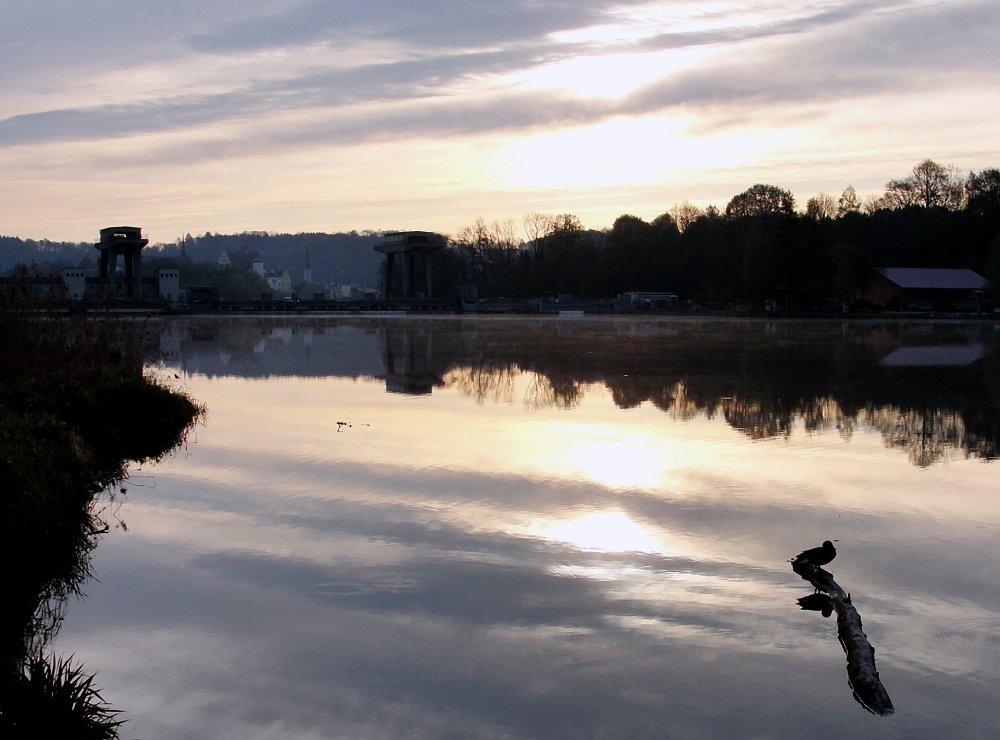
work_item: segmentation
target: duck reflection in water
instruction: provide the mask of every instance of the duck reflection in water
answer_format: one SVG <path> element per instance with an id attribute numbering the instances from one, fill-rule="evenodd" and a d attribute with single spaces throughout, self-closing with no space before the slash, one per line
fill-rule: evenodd
<path id="1" fill-rule="evenodd" d="M 834 609 L 833 603 L 829 596 L 819 592 L 800 598 L 797 601 L 801 609 L 821 612 L 824 618 L 830 617 Z"/>

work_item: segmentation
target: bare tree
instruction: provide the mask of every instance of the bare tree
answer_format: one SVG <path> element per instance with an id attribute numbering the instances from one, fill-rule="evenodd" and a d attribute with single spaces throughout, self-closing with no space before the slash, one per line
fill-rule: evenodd
<path id="1" fill-rule="evenodd" d="M 892 210 L 921 205 L 921 196 L 916 181 L 910 177 L 890 180 L 886 185 L 884 193 L 879 203 L 880 207 Z"/>
<path id="2" fill-rule="evenodd" d="M 953 165 L 945 166 L 928 159 L 914 166 L 909 176 L 888 182 L 880 204 L 884 208 L 895 209 L 914 206 L 947 208 L 951 211 L 962 207 L 965 189 L 963 180 L 958 170 Z"/>
<path id="3" fill-rule="evenodd" d="M 679 231 L 683 233 L 689 225 L 704 214 L 702 210 L 686 200 L 676 204 L 670 209 L 669 213 L 673 219 Z"/>
<path id="4" fill-rule="evenodd" d="M 914 182 L 923 207 L 944 207 L 952 210 L 961 208 L 964 190 L 962 176 L 953 165 L 943 166 L 927 158 L 913 168 L 911 176 Z"/>
<path id="5" fill-rule="evenodd" d="M 451 242 L 465 254 L 471 278 L 481 284 L 490 293 L 501 294 L 510 287 L 511 269 L 522 244 L 516 237 L 513 221 L 494 222 L 490 224 L 480 217 L 472 225 L 461 228 Z"/>
<path id="6" fill-rule="evenodd" d="M 832 195 L 825 193 L 821 193 L 808 199 L 806 205 L 806 216 L 816 220 L 831 219 L 837 216 L 838 210 L 837 202 Z"/>
<path id="7" fill-rule="evenodd" d="M 867 215 L 871 215 L 880 209 L 888 207 L 884 203 L 884 198 L 876 195 L 869 195 L 862 201 L 861 208 Z"/>
<path id="8" fill-rule="evenodd" d="M 852 185 L 848 185 L 841 194 L 837 204 L 837 214 L 842 217 L 848 213 L 860 212 L 862 205 L 861 201 L 855 189 Z"/>
<path id="9" fill-rule="evenodd" d="M 523 228 L 527 242 L 531 247 L 537 251 L 542 241 L 546 237 L 551 234 L 555 227 L 555 219 L 550 215 L 538 212 L 533 212 L 529 213 L 525 213 L 522 218 Z"/>

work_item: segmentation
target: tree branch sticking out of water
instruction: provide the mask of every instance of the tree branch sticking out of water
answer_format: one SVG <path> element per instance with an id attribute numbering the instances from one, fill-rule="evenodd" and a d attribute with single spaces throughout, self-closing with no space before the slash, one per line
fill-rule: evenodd
<path id="1" fill-rule="evenodd" d="M 863 630 L 861 619 L 848 594 L 836 582 L 831 574 L 819 566 L 792 562 L 792 569 L 826 596 L 822 604 L 817 604 L 816 594 L 798 600 L 803 609 L 822 610 L 825 617 L 829 614 L 828 607 L 837 612 L 838 638 L 847 656 L 848 668 L 848 678 L 855 700 L 871 713 L 881 716 L 892 714 L 894 710 L 892 702 L 880 679 L 875 663 L 874 650 Z"/>

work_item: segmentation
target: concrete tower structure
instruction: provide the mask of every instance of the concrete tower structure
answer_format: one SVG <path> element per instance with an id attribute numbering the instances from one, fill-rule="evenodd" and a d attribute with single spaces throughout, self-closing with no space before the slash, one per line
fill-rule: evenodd
<path id="1" fill-rule="evenodd" d="M 107 287 L 109 295 L 115 295 L 115 278 L 119 254 L 124 258 L 126 295 L 130 298 L 141 299 L 141 251 L 148 243 L 148 239 L 142 237 L 140 227 L 116 226 L 100 229 L 100 242 L 94 245 L 100 252 L 100 277 Z"/>
<path id="2" fill-rule="evenodd" d="M 397 292 L 404 298 L 423 297 L 432 298 L 432 267 L 431 254 L 447 246 L 447 238 L 440 234 L 424 231 L 393 232 L 385 235 L 382 242 L 375 245 L 374 249 L 386 255 L 383 294 L 386 298 L 393 298 Z M 397 259 L 401 262 L 402 274 L 398 291 L 396 277 Z M 423 286 L 418 285 L 418 261 L 423 263 Z"/>

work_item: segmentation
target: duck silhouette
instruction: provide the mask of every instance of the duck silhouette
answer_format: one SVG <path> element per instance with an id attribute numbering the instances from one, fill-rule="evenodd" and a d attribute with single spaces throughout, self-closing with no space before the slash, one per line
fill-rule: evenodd
<path id="1" fill-rule="evenodd" d="M 831 541 L 828 540 L 823 542 L 822 546 L 805 550 L 790 561 L 795 565 L 806 565 L 821 566 L 830 563 L 836 556 L 836 549 Z"/>

